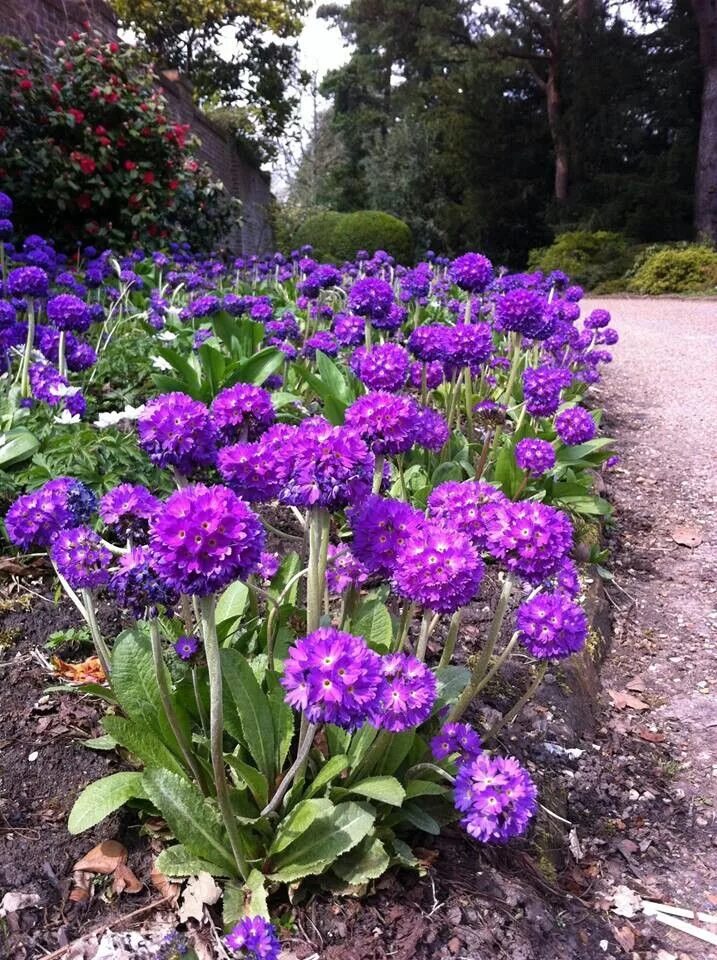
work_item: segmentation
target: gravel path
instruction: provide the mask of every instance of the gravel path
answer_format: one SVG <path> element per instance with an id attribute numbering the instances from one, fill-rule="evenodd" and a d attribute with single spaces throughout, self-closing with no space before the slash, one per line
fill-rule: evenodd
<path id="1" fill-rule="evenodd" d="M 613 545 L 615 584 L 607 589 L 617 608 L 615 642 L 603 673 L 606 728 L 623 738 L 625 756 L 637 738 L 650 745 L 652 754 L 622 787 L 628 789 L 626 809 L 619 811 L 615 829 L 628 843 L 617 847 L 622 856 L 610 862 L 608 872 L 614 885 L 622 884 L 646 897 L 717 914 L 717 457 L 714 438 L 717 421 L 717 301 L 595 299 L 585 305 L 610 309 L 621 339 L 599 394 L 609 416 L 607 429 L 617 440 L 622 462 L 609 481 L 617 522 Z M 632 958 L 717 958 L 717 948 L 638 916 L 621 922 L 637 937 Z M 619 706 L 609 691 L 632 693 L 644 706 Z"/>

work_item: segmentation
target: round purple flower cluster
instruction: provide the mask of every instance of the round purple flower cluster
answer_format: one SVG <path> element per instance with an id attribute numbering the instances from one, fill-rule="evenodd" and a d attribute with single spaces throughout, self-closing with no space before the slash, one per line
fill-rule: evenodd
<path id="1" fill-rule="evenodd" d="M 371 722 L 374 726 L 397 733 L 419 726 L 430 716 L 437 696 L 437 686 L 435 676 L 429 668 L 415 657 L 398 653 L 381 658 L 381 671 L 383 679 L 372 710 Z"/>
<path id="2" fill-rule="evenodd" d="M 555 589 L 560 590 L 567 596 L 574 600 L 580 592 L 580 575 L 574 561 L 568 557 L 564 557 L 555 576 Z"/>
<path id="3" fill-rule="evenodd" d="M 25 266 L 10 270 L 7 276 L 6 283 L 7 292 L 16 297 L 22 297 L 26 296 L 39 298 L 47 296 L 49 283 L 49 279 L 45 270 L 36 266 Z"/>
<path id="4" fill-rule="evenodd" d="M 482 512 L 481 519 L 484 532 L 483 537 L 486 549 L 509 570 L 531 583 L 537 584 L 556 574 L 562 560 L 572 547 L 573 533 L 571 523 L 565 514 L 547 505 L 532 501 L 513 502 L 506 499 L 489 504 Z"/>
<path id="5" fill-rule="evenodd" d="M 79 388 L 70 386 L 69 381 L 56 370 L 51 364 L 40 362 L 29 365 L 29 378 L 32 395 L 34 398 L 54 407 L 63 404 L 71 414 L 83 415 L 86 409 L 86 401 Z"/>
<path id="6" fill-rule="evenodd" d="M 120 557 L 119 568 L 110 581 L 109 587 L 120 607 L 129 611 L 137 619 L 156 617 L 160 607 L 170 610 L 179 600 L 178 593 L 158 576 L 151 552 L 147 546 L 141 546 Z"/>
<path id="7" fill-rule="evenodd" d="M 515 758 L 491 757 L 486 751 L 475 758 L 459 765 L 454 790 L 455 806 L 463 815 L 461 823 L 470 835 L 483 842 L 504 842 L 525 832 L 537 808 L 537 789 L 529 774 Z"/>
<path id="8" fill-rule="evenodd" d="M 462 762 L 474 759 L 482 752 L 482 742 L 480 737 L 468 723 L 446 723 L 438 735 L 431 740 L 430 747 L 434 759 L 440 762 L 458 753 Z"/>
<path id="9" fill-rule="evenodd" d="M 211 417 L 220 443 L 229 444 L 238 441 L 255 440 L 274 423 L 275 413 L 270 394 L 263 388 L 249 384 L 239 383 L 234 386 L 221 390 L 214 399 L 211 406 Z"/>
<path id="10" fill-rule="evenodd" d="M 48 319 L 52 325 L 61 331 L 69 331 L 82 332 L 88 329 L 92 322 L 92 318 L 87 304 L 80 298 L 72 294 L 60 294 L 48 299 L 46 311 Z"/>
<path id="11" fill-rule="evenodd" d="M 69 527 L 76 527 L 88 521 L 96 509 L 97 501 L 91 490 L 78 480 L 67 477 L 58 477 L 48 482 L 39 489 L 19 497 L 10 508 L 4 521 L 9 539 L 24 550 L 33 546 L 48 547 L 61 529 Z"/>
<path id="12" fill-rule="evenodd" d="M 583 324 L 584 327 L 590 329 L 595 330 L 607 327 L 611 320 L 611 316 L 608 310 L 602 309 L 595 309 L 584 319 Z"/>
<path id="13" fill-rule="evenodd" d="M 394 304 L 394 292 L 391 284 L 378 278 L 366 277 L 355 282 L 351 288 L 348 298 L 348 307 L 355 313 L 372 321 L 385 319 L 389 314 Z"/>
<path id="14" fill-rule="evenodd" d="M 372 391 L 382 391 L 397 392 L 404 387 L 408 378 L 410 359 L 408 352 L 398 344 L 388 342 L 369 349 L 359 348 L 354 354 L 351 361 L 351 368 L 359 379 Z"/>
<path id="15" fill-rule="evenodd" d="M 408 542 L 412 534 L 425 520 L 423 514 L 409 504 L 401 501 L 371 495 L 365 499 L 361 505 L 350 512 L 349 519 L 353 533 L 352 552 L 370 573 L 387 577 L 391 575 L 395 567 L 398 553 Z"/>
<path id="16" fill-rule="evenodd" d="M 553 331 L 555 324 L 555 316 L 553 312 L 548 310 L 548 305 L 543 295 L 534 290 L 517 288 L 508 292 L 499 298 L 496 304 L 495 313 L 497 324 L 501 329 L 516 332 L 533 339 L 547 339 Z"/>
<path id="17" fill-rule="evenodd" d="M 582 649 L 587 635 L 587 619 L 582 607 L 575 603 L 561 590 L 553 593 L 539 594 L 523 603 L 518 609 L 516 617 L 516 625 L 519 632 L 519 638 L 531 655 L 539 659 L 557 659 L 564 658 Z"/>
<path id="18" fill-rule="evenodd" d="M 367 646 L 363 639 L 330 627 L 322 627 L 298 641 L 289 649 L 281 682 L 286 692 L 285 699 L 292 706 L 303 711 L 312 723 L 331 723 L 346 729 L 354 729 L 365 722 L 382 683 L 381 658 Z"/>
<path id="19" fill-rule="evenodd" d="M 477 253 L 467 253 L 452 261 L 449 270 L 450 279 L 459 287 L 470 292 L 483 292 L 491 282 L 494 274 L 491 262 L 485 257 Z"/>
<path id="20" fill-rule="evenodd" d="M 497 488 L 490 484 L 479 481 L 468 481 L 464 482 L 448 481 L 435 487 L 428 499 L 429 512 L 431 517 L 466 534 L 477 548 L 481 550 L 486 549 L 485 526 L 482 518 L 484 510 L 489 504 L 506 500 L 505 495 Z"/>
<path id="21" fill-rule="evenodd" d="M 321 290 L 340 285 L 342 281 L 342 274 L 337 268 L 330 264 L 322 264 L 311 271 L 311 272 L 297 287 L 298 292 L 303 296 L 312 298 L 318 296 Z"/>
<path id="22" fill-rule="evenodd" d="M 220 485 L 209 487 L 203 484 L 194 484 L 173 493 L 163 505 L 150 526 L 150 543 L 158 572 L 169 585 L 183 593 L 204 596 L 222 588 L 235 579 L 244 579 L 257 568 L 264 545 L 265 535 L 260 520 L 242 500 L 228 488 Z"/>
<path id="23" fill-rule="evenodd" d="M 75 527 L 59 531 L 53 540 L 50 550 L 50 556 L 58 571 L 74 590 L 98 588 L 109 580 L 109 568 L 112 558 L 110 551 L 103 545 L 98 535 L 89 526 L 81 525 Z"/>
<path id="24" fill-rule="evenodd" d="M 334 318 L 332 324 L 332 331 L 338 343 L 342 346 L 348 347 L 360 345 L 364 341 L 366 322 L 364 318 L 356 315 L 344 313 L 338 313 Z"/>
<path id="25" fill-rule="evenodd" d="M 571 446 L 584 443 L 594 438 L 597 432 L 597 428 L 594 420 L 588 411 L 581 407 L 575 406 L 563 410 L 555 419 L 555 429 L 560 440 L 565 444 Z"/>
<path id="26" fill-rule="evenodd" d="M 450 431 L 447 423 L 441 414 L 429 407 L 418 407 L 417 416 L 414 427 L 414 443 L 436 453 L 440 452 L 450 437 Z"/>
<path id="27" fill-rule="evenodd" d="M 173 392 L 155 397 L 147 405 L 138 422 L 139 444 L 154 464 L 162 468 L 173 467 L 184 476 L 189 476 L 198 469 L 213 465 L 216 454 L 216 439 L 209 411 L 205 405 L 180 392 Z"/>
<path id="28" fill-rule="evenodd" d="M 225 943 L 229 950 L 239 954 L 240 960 L 278 960 L 281 946 L 273 927 L 269 921 L 260 916 L 245 917 L 237 923 L 225 938 Z"/>
<path id="29" fill-rule="evenodd" d="M 527 412 L 533 416 L 550 416 L 556 412 L 560 404 L 560 397 L 564 384 L 562 377 L 558 372 L 560 368 L 542 366 L 537 368 L 530 367 L 525 370 L 522 377 L 525 402 Z"/>
<path id="30" fill-rule="evenodd" d="M 516 444 L 514 453 L 517 466 L 535 478 L 546 473 L 555 466 L 556 458 L 555 450 L 549 442 L 538 439 L 526 438 Z"/>
<path id="31" fill-rule="evenodd" d="M 424 377 L 427 389 L 431 390 L 435 389 L 441 385 L 444 379 L 445 375 L 443 364 L 439 361 L 424 362 L 416 361 L 410 365 L 409 372 L 409 379 L 412 386 L 418 389 L 423 387 Z"/>
<path id="32" fill-rule="evenodd" d="M 259 563 L 256 572 L 260 579 L 269 584 L 278 571 L 281 565 L 281 559 L 279 555 L 275 553 L 264 551 L 261 555 Z"/>
<path id="33" fill-rule="evenodd" d="M 269 501 L 277 497 L 288 474 L 277 470 L 274 458 L 267 458 L 267 444 L 257 443 L 237 443 L 219 450 L 217 457 L 217 466 L 220 474 L 227 484 L 246 501 L 252 503 Z"/>
<path id="34" fill-rule="evenodd" d="M 346 411 L 345 420 L 346 425 L 362 437 L 376 454 L 399 454 L 407 451 L 415 444 L 415 428 L 418 406 L 412 398 L 383 391 L 375 391 L 358 398 Z"/>
<path id="35" fill-rule="evenodd" d="M 392 579 L 393 588 L 399 595 L 439 613 L 450 614 L 469 603 L 476 595 L 483 576 L 484 566 L 475 548 L 467 536 L 454 528 L 448 528 L 439 522 L 427 520 L 411 533 L 410 537 L 398 553 Z"/>
<path id="36" fill-rule="evenodd" d="M 101 499 L 99 505 L 99 516 L 117 538 L 124 539 L 131 538 L 137 542 L 146 542 L 150 522 L 161 506 L 160 501 L 143 486 L 124 483 L 109 491 Z"/>
<path id="37" fill-rule="evenodd" d="M 364 565 L 356 558 L 347 544 L 343 543 L 337 546 L 330 544 L 328 548 L 328 559 L 326 573 L 326 581 L 329 592 L 334 595 L 340 594 L 349 589 L 358 589 L 364 584 L 368 577 L 368 572 Z"/>

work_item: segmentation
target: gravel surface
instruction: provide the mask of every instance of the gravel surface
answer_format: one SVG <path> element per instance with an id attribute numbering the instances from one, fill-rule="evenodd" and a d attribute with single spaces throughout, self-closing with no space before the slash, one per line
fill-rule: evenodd
<path id="1" fill-rule="evenodd" d="M 616 528 L 612 540 L 615 581 L 607 590 L 617 608 L 615 643 L 603 673 L 606 726 L 625 737 L 626 753 L 634 736 L 653 744 L 653 754 L 630 786 L 628 811 L 620 813 L 616 826 L 629 841 L 617 863 L 611 863 L 612 882 L 664 902 L 717 914 L 717 457 L 714 450 L 717 415 L 717 300 L 611 299 L 588 301 L 585 312 L 597 306 L 609 309 L 621 338 L 599 393 L 599 403 L 609 412 L 605 431 L 616 437 L 621 462 L 608 481 L 616 512 Z M 624 922 L 637 934 L 638 957 L 714 958 L 717 949 L 691 936 L 676 934 L 640 916 Z M 619 708 L 610 692 L 628 689 L 644 706 Z M 655 763 L 670 778 L 667 790 L 649 790 Z"/>

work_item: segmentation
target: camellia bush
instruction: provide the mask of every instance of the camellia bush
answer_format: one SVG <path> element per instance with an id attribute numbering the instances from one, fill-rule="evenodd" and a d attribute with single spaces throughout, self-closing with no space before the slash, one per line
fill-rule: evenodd
<path id="1" fill-rule="evenodd" d="M 172 121 L 152 70 L 141 50 L 115 42 L 106 42 L 97 34 L 76 33 L 59 45 L 50 58 L 37 46 L 19 47 L 15 41 L 7 41 L 0 67 L 0 188 L 14 197 L 16 223 L 29 233 L 43 233 L 67 248 L 69 244 L 93 242 L 125 246 L 138 240 L 151 246 L 172 240 L 188 240 L 200 249 L 211 249 L 228 234 L 238 215 L 235 204 L 208 168 L 194 157 L 195 143 L 188 126 Z"/>
<path id="2" fill-rule="evenodd" d="M 75 688 L 108 701 L 102 748 L 123 747 L 134 766 L 88 785 L 74 803 L 68 829 L 80 834 L 126 803 L 139 819 L 162 816 L 173 839 L 158 857 L 157 870 L 179 879 L 205 871 L 223 880 L 226 947 L 244 957 L 275 958 L 280 946 L 268 914 L 267 897 L 288 885 L 311 884 L 359 892 L 393 866 L 420 868 L 414 844 L 457 821 L 478 843 L 506 843 L 528 832 L 538 812 L 538 778 L 518 759 L 497 750 L 498 736 L 537 692 L 548 667 L 582 650 L 588 633 L 573 527 L 606 515 L 610 506 L 593 492 L 594 475 L 613 458 L 611 439 L 599 436 L 599 415 L 583 403 L 618 338 L 604 309 L 580 319 L 582 291 L 561 274 L 499 275 L 479 253 L 404 268 L 382 253 L 336 266 L 318 264 L 309 251 L 232 262 L 194 257 L 181 247 L 149 257 L 86 256 L 71 268 L 35 241 L 5 245 L 0 318 L 6 367 L 5 470 L 38 469 L 48 455 L 20 452 L 19 439 L 51 418 L 54 433 L 122 431 L 136 443 L 145 474 L 132 462 L 113 486 L 79 480 L 72 469 L 33 486 L 15 500 L 4 518 L 8 538 L 19 550 L 47 550 L 58 580 L 92 633 L 102 682 Z M 147 337 L 146 369 L 154 384 L 139 405 L 107 411 L 94 375 L 117 339 L 126 341 Z M 486 725 L 477 710 L 495 678 L 521 663 L 509 703 Z M 492 610 L 476 650 L 466 649 L 462 625 L 477 599 Z M 117 609 L 126 626 L 117 636 L 104 636 L 97 617 L 100 601 Z M 12 201 L 0 196 L 0 214 L 12 225 Z"/>

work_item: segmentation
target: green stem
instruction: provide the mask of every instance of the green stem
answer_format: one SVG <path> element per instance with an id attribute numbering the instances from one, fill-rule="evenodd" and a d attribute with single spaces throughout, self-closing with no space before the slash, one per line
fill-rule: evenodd
<path id="1" fill-rule="evenodd" d="M 60 333 L 58 344 L 58 371 L 61 376 L 66 377 L 67 375 L 66 352 L 66 333 L 63 329 Z"/>
<path id="2" fill-rule="evenodd" d="M 534 678 L 529 687 L 508 713 L 507 713 L 493 725 L 484 739 L 486 741 L 494 739 L 497 735 L 505 726 L 509 725 L 515 720 L 522 710 L 533 697 L 538 689 L 547 671 L 548 663 L 544 661 L 537 669 Z"/>
<path id="3" fill-rule="evenodd" d="M 111 672 L 111 653 L 102 635 L 96 616 L 92 592 L 88 589 L 83 589 L 81 592 L 83 604 L 86 612 L 86 618 L 93 640 L 97 654 L 108 682 L 110 682 Z"/>
<path id="4" fill-rule="evenodd" d="M 164 714 L 175 737 L 187 767 L 191 772 L 205 796 L 207 791 L 202 772 L 192 751 L 191 746 L 179 721 L 173 706 L 169 680 L 164 659 L 158 621 L 152 618 L 149 624 L 153 662 Z"/>
<path id="5" fill-rule="evenodd" d="M 428 642 L 431 630 L 430 629 L 433 614 L 431 610 L 426 608 L 423 613 L 420 630 L 419 638 L 415 654 L 418 660 L 423 661 L 426 655 Z"/>
<path id="6" fill-rule="evenodd" d="M 491 447 L 492 435 L 490 431 L 486 431 L 480 455 L 475 468 L 475 479 L 480 480 L 485 469 Z"/>
<path id="7" fill-rule="evenodd" d="M 377 494 L 379 493 L 383 479 L 384 467 L 384 456 L 379 454 L 375 458 L 374 472 L 373 476 L 372 493 Z"/>
<path id="8" fill-rule="evenodd" d="M 20 368 L 20 390 L 22 399 L 30 396 L 29 373 L 30 360 L 34 344 L 35 332 L 35 321 L 34 308 L 31 298 L 28 302 L 28 324 L 26 341 Z"/>
<path id="9" fill-rule="evenodd" d="M 312 633 L 320 627 L 330 530 L 330 516 L 327 510 L 323 508 L 312 508 L 309 512 L 309 550 L 307 592 L 307 633 Z"/>
<path id="10" fill-rule="evenodd" d="M 297 751 L 296 759 L 285 775 L 270 802 L 261 812 L 262 817 L 266 816 L 278 809 L 283 798 L 290 788 L 295 780 L 304 770 L 313 741 L 318 728 L 318 724 L 311 724 L 304 726 L 302 723 L 302 733 Z"/>
<path id="11" fill-rule="evenodd" d="M 472 375 L 469 367 L 467 366 L 464 371 L 465 386 L 464 389 L 465 412 L 466 416 L 466 431 L 469 442 L 473 442 L 474 438 L 473 409 L 473 398 Z"/>
<path id="12" fill-rule="evenodd" d="M 491 667 L 485 674 L 476 687 L 474 692 L 474 696 L 487 686 L 504 664 L 510 657 L 517 643 L 519 633 L 515 632 L 506 646 L 499 656 L 494 661 Z"/>
<path id="13" fill-rule="evenodd" d="M 503 403 L 509 406 L 514 385 L 522 358 L 521 352 L 522 334 L 516 333 L 513 340 L 511 367 L 507 384 L 503 397 Z"/>
<path id="14" fill-rule="evenodd" d="M 351 774 L 350 778 L 350 782 L 357 782 L 358 780 L 371 775 L 379 760 L 381 760 L 385 754 L 393 737 L 392 732 L 385 730 L 380 730 L 368 751 Z"/>
<path id="15" fill-rule="evenodd" d="M 200 599 L 205 651 L 209 676 L 210 706 L 210 747 L 217 799 L 234 858 L 240 875 L 245 881 L 249 873 L 249 868 L 242 849 L 236 821 L 230 798 L 223 753 L 223 695 L 220 653 L 216 629 L 215 609 L 216 603 L 214 596 L 210 595 Z"/>
<path id="16" fill-rule="evenodd" d="M 462 608 L 453 613 L 439 664 L 439 669 L 450 664 L 455 648 L 463 611 Z"/>
<path id="17" fill-rule="evenodd" d="M 192 667 L 191 670 L 193 690 L 203 732 L 206 737 L 209 732 L 209 725 L 204 702 L 200 691 L 198 679 L 198 672 L 196 667 Z"/>
<path id="18" fill-rule="evenodd" d="M 396 638 L 392 652 L 400 652 L 403 648 L 408 636 L 410 625 L 416 610 L 416 605 L 405 600 L 402 610 Z"/>

